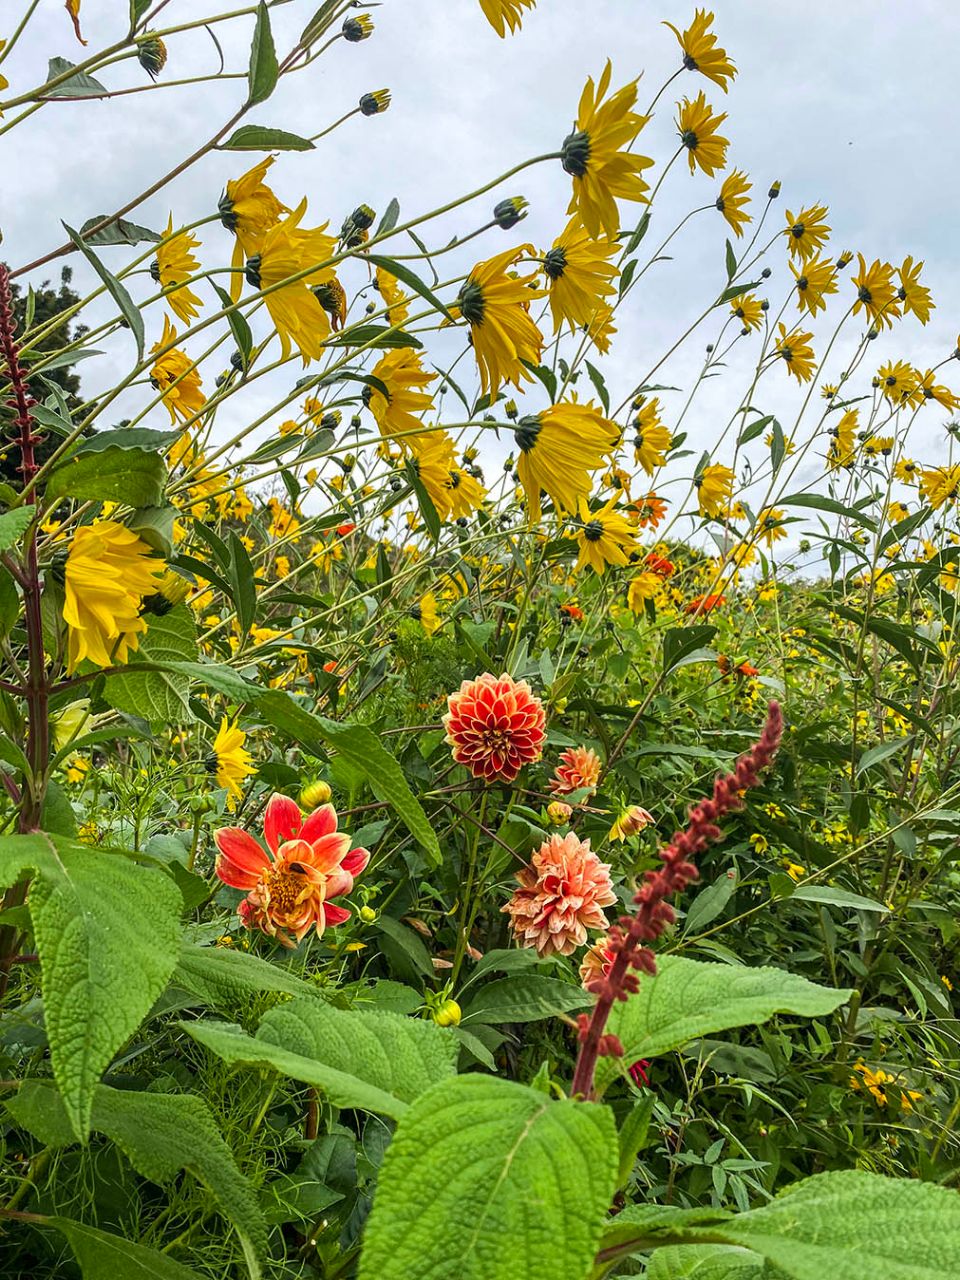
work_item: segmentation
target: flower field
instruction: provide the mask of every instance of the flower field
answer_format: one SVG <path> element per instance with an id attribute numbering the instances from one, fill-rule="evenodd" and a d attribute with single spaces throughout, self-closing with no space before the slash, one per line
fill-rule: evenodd
<path id="1" fill-rule="evenodd" d="M 422 1280 L 953 1280 L 960 1275 L 960 1023 L 957 1019 L 960 866 L 960 337 L 937 347 L 938 293 L 917 248 L 893 261 L 832 214 L 829 170 L 798 192 L 738 165 L 734 86 L 744 73 L 710 10 L 627 19 L 588 78 L 569 85 L 567 116 L 536 118 L 544 146 L 526 156 L 511 137 L 485 137 L 490 171 L 448 163 L 444 199 L 403 165 L 397 95 L 363 78 L 401 0 L 263 0 L 226 12 L 164 0 L 21 2 L 0 18 L 0 147 L 99 149 L 143 138 L 108 190 L 71 190 L 62 213 L 13 218 L 0 267 L 0 1276 L 36 1280 Z M 550 0 L 446 0 L 459 37 L 491 52 L 562 31 Z M 342 199 L 327 150 L 341 140 L 369 195 Z M 178 94 L 190 103 L 189 137 L 162 125 L 161 114 Z M 398 148 L 393 165 L 362 161 L 373 135 Z M 668 76 L 643 75 L 645 48 Z"/>

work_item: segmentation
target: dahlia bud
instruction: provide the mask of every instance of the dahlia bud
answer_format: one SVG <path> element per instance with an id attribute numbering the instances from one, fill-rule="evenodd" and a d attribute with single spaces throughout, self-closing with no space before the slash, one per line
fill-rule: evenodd
<path id="1" fill-rule="evenodd" d="M 462 1014 L 461 1008 L 455 1000 L 450 998 L 445 1000 L 436 1008 L 431 1011 L 431 1016 L 436 1025 L 442 1027 L 459 1026 Z"/>
<path id="2" fill-rule="evenodd" d="M 510 230 L 521 220 L 526 217 L 526 210 L 528 206 L 528 202 L 522 195 L 501 200 L 494 208 L 493 216 L 496 223 L 501 229 Z"/>
<path id="3" fill-rule="evenodd" d="M 611 828 L 608 837 L 611 840 L 621 841 L 636 835 L 646 827 L 654 822 L 652 815 L 645 809 L 637 805 L 631 805 L 622 811 Z"/>
<path id="4" fill-rule="evenodd" d="M 373 908 L 368 905 L 364 904 L 359 910 L 358 914 L 361 921 L 368 924 L 374 922 L 377 917 L 377 913 Z"/>
<path id="5" fill-rule="evenodd" d="M 317 780 L 304 786 L 300 794 L 300 802 L 304 810 L 311 811 L 331 801 L 332 791 L 330 786 L 325 780 Z"/>
<path id="6" fill-rule="evenodd" d="M 557 825 L 561 825 L 569 820 L 572 813 L 572 807 L 564 802 L 558 801 L 551 801 L 547 807 L 547 815 L 551 822 Z"/>
<path id="7" fill-rule="evenodd" d="M 166 64 L 167 58 L 167 50 L 163 40 L 159 37 L 147 32 L 144 37 L 138 42 L 137 53 L 137 58 L 140 65 L 154 80 Z"/>
<path id="8" fill-rule="evenodd" d="M 391 100 L 391 95 L 389 89 L 382 89 L 372 92 L 363 94 L 359 101 L 359 109 L 364 116 L 372 116 L 385 112 L 389 107 Z"/>

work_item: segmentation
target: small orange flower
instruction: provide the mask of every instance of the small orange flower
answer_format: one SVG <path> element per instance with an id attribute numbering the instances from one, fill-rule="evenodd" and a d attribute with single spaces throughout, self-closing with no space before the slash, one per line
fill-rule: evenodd
<path id="1" fill-rule="evenodd" d="M 685 613 L 690 614 L 709 614 L 714 608 L 726 604 L 726 597 L 721 594 L 710 593 L 696 597 L 686 606 Z"/>
<path id="2" fill-rule="evenodd" d="M 454 761 L 465 765 L 474 776 L 488 781 L 501 780 L 511 783 L 525 765 L 540 759 L 545 738 L 545 713 L 541 700 L 533 694 L 526 681 L 516 681 L 506 672 L 498 678 L 488 672 L 473 681 L 464 681 L 458 691 L 448 696 L 448 712 L 443 718 L 447 742 L 451 745 Z"/>
<path id="3" fill-rule="evenodd" d="M 610 948 L 609 938 L 604 937 L 592 945 L 584 955 L 579 968 L 579 973 L 581 984 L 585 990 L 589 990 L 590 984 L 604 978 L 608 975 L 614 959 L 614 953 Z"/>
<path id="4" fill-rule="evenodd" d="M 649 571 L 663 578 L 669 578 L 674 573 L 675 569 L 674 563 L 653 553 L 650 553 L 646 558 L 645 562 Z"/>
<path id="5" fill-rule="evenodd" d="M 759 670 L 748 661 L 744 661 L 737 666 L 736 670 L 741 676 L 748 677 L 754 677 L 759 675 Z"/>
<path id="6" fill-rule="evenodd" d="M 347 522 L 336 526 L 336 534 L 340 537 L 346 537 L 355 530 L 356 527 L 355 523 Z"/>
<path id="7" fill-rule="evenodd" d="M 556 795 L 572 793 L 585 788 L 595 789 L 603 765 L 597 754 L 590 748 L 581 746 L 568 749 L 561 754 L 560 761 L 549 784 L 551 792 Z"/>
<path id="8" fill-rule="evenodd" d="M 584 616 L 582 610 L 575 603 L 566 603 L 560 606 L 560 613 L 568 617 L 574 621 L 582 621 Z"/>
<path id="9" fill-rule="evenodd" d="M 655 821 L 651 813 L 639 805 L 632 805 L 622 811 L 608 833 L 608 839 L 612 841 L 622 841 L 637 834 Z"/>
<path id="10" fill-rule="evenodd" d="M 631 512 L 635 513 L 636 524 L 640 528 L 650 527 L 655 530 L 665 517 L 667 510 L 667 505 L 665 501 L 657 496 L 656 493 L 651 492 L 628 508 Z"/>
<path id="11" fill-rule="evenodd" d="M 321 937 L 326 925 L 336 925 L 349 919 L 350 911 L 330 901 L 351 891 L 356 877 L 367 867 L 370 855 L 365 848 L 352 849 L 350 836 L 337 830 L 337 813 L 331 804 L 323 805 L 305 818 L 295 800 L 274 793 L 267 804 L 264 816 L 264 837 L 269 853 L 247 832 L 230 826 L 214 833 L 217 850 L 216 874 L 226 884 L 248 892 L 237 911 L 244 926 L 272 935 L 284 946 L 292 949 L 312 928 Z"/>
<path id="12" fill-rule="evenodd" d="M 608 922 L 601 908 L 617 901 L 611 882 L 609 865 L 602 863 L 591 849 L 589 840 L 582 841 L 572 832 L 564 836 L 554 833 L 533 856 L 531 865 L 519 872 L 517 878 L 521 886 L 502 910 L 511 917 L 511 925 L 521 945 L 535 948 L 540 956 L 568 955 L 587 942 L 587 929 L 607 929 Z"/>

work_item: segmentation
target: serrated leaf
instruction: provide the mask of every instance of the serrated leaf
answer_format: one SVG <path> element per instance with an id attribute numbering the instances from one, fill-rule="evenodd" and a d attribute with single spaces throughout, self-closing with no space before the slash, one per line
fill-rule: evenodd
<path id="1" fill-rule="evenodd" d="M 373 1209 L 365 1230 L 358 1280 L 513 1280 L 582 1280 L 590 1271 L 606 1212 L 615 1189 L 617 1138 L 611 1111 L 594 1104 L 555 1100 L 530 1088 L 501 1079 L 468 1074 L 437 1085 L 416 1102 L 400 1121 L 381 1168 Z"/>
<path id="2" fill-rule="evenodd" d="M 159 453 L 166 453 L 181 437 L 182 431 L 160 431 L 149 428 L 121 428 L 98 432 L 82 440 L 74 451 L 76 456 L 99 453 L 114 447 L 129 450 Z"/>
<path id="3" fill-rule="evenodd" d="M 619 1037 L 624 1047 L 623 1063 L 628 1064 L 642 1058 L 654 1058 L 675 1050 L 688 1041 L 736 1027 L 761 1024 L 777 1013 L 790 1013 L 807 1017 L 825 1016 L 850 999 L 850 990 L 819 986 L 800 977 L 772 967 L 757 968 L 693 961 L 680 956 L 666 955 L 657 957 L 658 973 L 653 977 L 642 977 L 639 992 L 613 1008 L 606 1029 Z M 613 1059 L 603 1058 L 597 1063 L 596 1082 L 601 1089 L 621 1072 Z"/>
<path id="4" fill-rule="evenodd" d="M 736 1246 L 693 1245 L 662 1248 L 655 1251 L 647 1269 L 645 1280 L 771 1280 L 765 1261 L 760 1255 Z"/>
<path id="5" fill-rule="evenodd" d="M 392 275 L 426 300 L 447 319 L 453 319 L 445 305 L 441 301 L 417 275 L 402 263 L 378 254 L 369 253 L 364 256 L 373 265 L 382 267 Z"/>
<path id="6" fill-rule="evenodd" d="M 584 1008 L 593 1003 L 593 997 L 571 983 L 535 974 L 520 974 L 493 981 L 480 989 L 463 1011 L 463 1024 L 478 1022 L 492 1024 L 514 1022 L 519 1023 L 535 1021 Z"/>
<path id="7" fill-rule="evenodd" d="M 247 106 L 253 106 L 267 99 L 274 92 L 279 76 L 279 69 L 270 21 L 269 11 L 264 0 L 260 0 L 257 10 L 256 21 L 250 54 L 248 77 L 249 88 Z"/>
<path id="8" fill-rule="evenodd" d="M 306 151 L 315 149 L 314 143 L 308 139 L 281 129 L 250 125 L 244 125 L 237 129 L 226 142 L 220 144 L 218 150 L 251 151 Z"/>
<path id="9" fill-rule="evenodd" d="M 122 673 L 110 676 L 105 680 L 103 698 L 110 706 L 145 719 L 154 727 L 195 719 L 188 703 L 190 678 L 177 672 L 171 664 L 194 661 L 197 655 L 196 628 L 191 611 L 186 605 L 179 605 L 164 616 L 150 618 L 146 634 L 141 637 L 137 658 L 140 664 L 155 662 L 161 670 L 139 670 L 137 663 L 131 662 Z"/>
<path id="10" fill-rule="evenodd" d="M 203 947 L 185 941 L 170 982 L 215 1008 L 232 1007 L 250 995 L 262 992 L 280 992 L 292 995 L 306 995 L 315 991 L 313 987 L 287 970 L 249 953 L 226 947 Z"/>
<path id="11" fill-rule="evenodd" d="M 45 490 L 47 500 L 54 503 L 67 497 L 83 500 L 121 502 L 136 507 L 160 505 L 167 474 L 163 460 L 158 454 L 112 445 L 102 450 L 74 454 L 51 472 Z"/>
<path id="12" fill-rule="evenodd" d="M 108 91 L 104 85 L 93 77 L 84 73 L 78 73 L 47 90 L 42 87 L 38 92 L 38 98 L 50 98 L 97 97 L 106 95 Z M 48 82 L 72 70 L 77 65 L 62 57 L 54 57 L 49 60 L 47 74 Z"/>
<path id="13" fill-rule="evenodd" d="M 121 218 L 117 219 L 99 231 L 91 234 L 92 229 L 105 220 L 109 215 L 101 214 L 87 220 L 81 227 L 79 233 L 86 243 L 93 246 L 105 246 L 121 244 L 131 246 L 144 242 L 159 242 L 162 238 L 157 232 Z"/>
<path id="14" fill-rule="evenodd" d="M 31 523 L 36 511 L 35 506 L 28 505 L 0 514 L 0 550 L 6 550 L 15 545 L 23 535 Z"/>
<path id="15" fill-rule="evenodd" d="M 145 335 L 142 315 L 124 285 L 106 268 L 81 235 L 63 221 L 64 229 L 69 237 L 91 265 L 116 303 L 123 317 L 134 336 L 137 345 L 138 359 L 142 361 L 144 352 L 144 341 Z"/>

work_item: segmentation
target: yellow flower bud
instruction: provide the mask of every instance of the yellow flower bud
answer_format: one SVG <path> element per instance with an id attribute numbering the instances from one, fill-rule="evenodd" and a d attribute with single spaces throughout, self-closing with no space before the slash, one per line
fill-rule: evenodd
<path id="1" fill-rule="evenodd" d="M 435 1023 L 440 1027 L 455 1026 L 460 1024 L 462 1013 L 459 1005 L 454 999 L 446 999 L 437 1008 L 431 1011 L 431 1015 Z"/>
<path id="2" fill-rule="evenodd" d="M 329 802 L 333 793 L 328 783 L 321 779 L 306 785 L 300 793 L 300 803 L 305 810 L 311 811 Z"/>
<path id="3" fill-rule="evenodd" d="M 371 907 L 366 904 L 359 908 L 359 918 L 365 923 L 371 923 L 377 919 L 377 912 Z"/>

